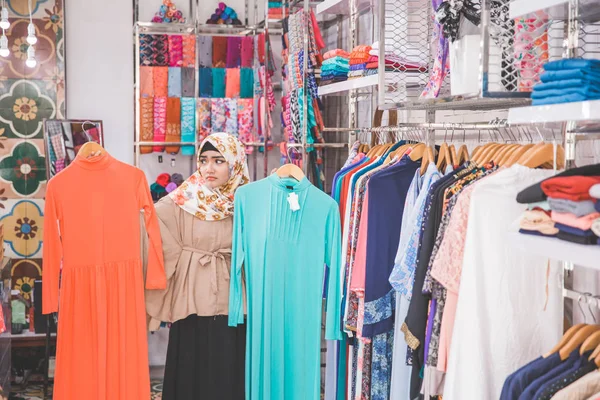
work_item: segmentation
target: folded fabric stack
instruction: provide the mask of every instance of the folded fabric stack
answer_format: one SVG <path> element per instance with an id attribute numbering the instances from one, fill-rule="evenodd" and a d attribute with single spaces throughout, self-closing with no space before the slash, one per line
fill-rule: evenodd
<path id="1" fill-rule="evenodd" d="M 405 50 L 406 58 L 398 56 L 391 51 L 385 50 L 385 69 L 389 72 L 427 72 L 428 68 L 426 64 L 418 61 L 419 57 L 419 53 L 418 49 L 408 46 Z M 378 62 L 380 49 L 379 48 L 379 42 L 377 41 L 372 44 L 369 54 L 370 56 L 367 62 L 367 75 L 374 74 L 369 71 L 378 70 Z"/>
<path id="2" fill-rule="evenodd" d="M 349 62 L 349 54 L 343 50 L 337 49 L 325 53 L 324 58 L 321 68 L 321 85 L 323 86 L 329 84 L 347 80 L 350 69 Z"/>
<path id="3" fill-rule="evenodd" d="M 595 221 L 600 219 L 600 213 L 596 209 L 597 200 L 590 195 L 590 189 L 595 185 L 600 184 L 600 176 L 573 176 L 571 177 L 556 177 L 546 181 L 541 184 L 542 189 L 553 205 L 552 212 L 552 218 L 555 222 L 555 226 L 559 229 L 557 236 L 560 239 L 581 244 L 598 244 L 598 236 L 591 228 Z"/>
<path id="4" fill-rule="evenodd" d="M 224 2 L 220 2 L 214 12 L 211 16 L 206 22 L 206 24 L 215 24 L 219 25 L 223 24 L 232 25 L 242 25 L 241 21 L 238 19 L 238 15 L 232 8 L 227 6 Z"/>
<path id="5" fill-rule="evenodd" d="M 284 19 L 287 15 L 286 11 L 287 9 L 283 6 L 281 1 L 269 1 L 268 4 L 268 18 L 271 19 L 278 19 L 276 20 Z"/>
<path id="6" fill-rule="evenodd" d="M 535 85 L 531 96 L 533 105 L 538 105 L 562 103 L 600 99 L 600 60 L 572 59 L 564 59 L 547 63 L 543 66 L 545 71 L 540 77 L 541 82 Z"/>
<path id="7" fill-rule="evenodd" d="M 350 54 L 349 65 L 350 63 L 350 71 L 348 74 L 348 79 L 359 78 L 365 76 L 367 66 L 370 56 L 369 52 L 372 50 L 372 46 L 363 45 L 359 45 L 354 48 Z"/>

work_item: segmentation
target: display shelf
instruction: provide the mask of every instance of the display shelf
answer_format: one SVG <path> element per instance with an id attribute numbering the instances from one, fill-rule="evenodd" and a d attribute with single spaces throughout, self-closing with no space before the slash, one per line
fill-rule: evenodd
<path id="1" fill-rule="evenodd" d="M 378 108 L 386 110 L 394 109 L 399 110 L 492 110 L 509 109 L 512 107 L 518 107 L 530 104 L 530 98 L 490 98 L 453 96 L 455 97 L 449 97 L 434 99 L 418 100 L 406 102 L 398 103 L 380 104 Z"/>
<path id="2" fill-rule="evenodd" d="M 363 88 L 378 85 L 378 75 L 372 75 L 371 76 L 363 77 L 335 83 L 324 86 L 320 86 L 318 89 L 318 95 L 320 96 L 338 93 L 346 92 L 350 90 Z"/>
<path id="3" fill-rule="evenodd" d="M 138 28 L 139 33 L 152 34 L 192 34 L 195 30 L 195 26 L 192 24 L 167 24 L 163 23 L 141 22 L 136 22 L 135 26 Z"/>
<path id="4" fill-rule="evenodd" d="M 555 238 L 541 237 L 517 233 L 510 233 L 511 241 L 514 247 L 529 253 L 560 261 L 571 262 L 576 265 L 594 269 L 600 270 L 600 246 L 596 245 L 583 245 L 565 241 Z"/>
<path id="5" fill-rule="evenodd" d="M 349 0 L 325 0 L 316 6 L 316 14 L 324 14 L 347 15 L 351 14 Z M 361 11 L 368 8 L 371 4 L 371 0 L 357 0 L 357 11 Z"/>
<path id="6" fill-rule="evenodd" d="M 569 0 L 515 0 L 510 3 L 510 18 L 513 19 L 539 11 L 543 11 L 547 13 L 550 19 L 555 20 L 564 20 L 568 18 L 568 10 Z M 579 16 L 582 21 L 598 21 L 600 18 L 600 9 L 597 0 L 579 0 Z"/>
<path id="7" fill-rule="evenodd" d="M 539 106 L 534 106 L 514 108 L 509 110 L 508 119 L 508 124 L 545 123 L 571 121 L 591 121 L 600 120 L 600 100 L 589 101 L 555 104 Z"/>

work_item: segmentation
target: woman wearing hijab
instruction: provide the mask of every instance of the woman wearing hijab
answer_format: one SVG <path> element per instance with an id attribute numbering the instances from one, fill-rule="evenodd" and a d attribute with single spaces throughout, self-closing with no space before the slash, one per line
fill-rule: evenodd
<path id="1" fill-rule="evenodd" d="M 202 399 L 243 400 L 246 327 L 228 327 L 229 276 L 230 272 L 234 202 L 234 195 L 237 188 L 249 182 L 249 177 L 244 147 L 236 138 L 225 133 L 216 133 L 207 137 L 201 145 L 198 160 L 198 170 L 180 186 L 155 205 L 160 224 L 166 273 L 168 281 L 167 290 L 148 292 L 146 298 L 148 314 L 151 318 L 151 329 L 162 321 L 171 323 L 163 388 L 163 400 L 195 400 Z"/>

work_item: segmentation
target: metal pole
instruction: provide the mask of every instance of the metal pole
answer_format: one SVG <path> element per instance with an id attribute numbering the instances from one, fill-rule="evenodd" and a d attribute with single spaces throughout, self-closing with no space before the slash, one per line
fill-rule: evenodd
<path id="1" fill-rule="evenodd" d="M 305 1 L 303 5 L 303 11 L 305 24 L 303 26 L 303 72 L 302 76 L 303 80 L 302 84 L 303 86 L 303 103 L 302 128 L 302 143 L 303 147 L 302 156 L 302 168 L 305 174 L 308 175 L 308 159 L 306 150 L 306 146 L 308 133 L 308 112 L 307 79 L 308 59 L 309 29 L 308 25 L 310 22 L 310 14 L 309 1 Z"/>
<path id="2" fill-rule="evenodd" d="M 134 26 L 134 64 L 135 68 L 134 79 L 134 88 L 135 96 L 134 100 L 135 120 L 135 132 L 134 134 L 136 143 L 140 142 L 141 138 L 140 125 L 141 127 L 140 114 L 140 66 L 139 62 L 140 58 L 139 27 L 136 23 Z M 135 144 L 134 147 L 134 164 L 137 168 L 140 166 L 140 148 L 139 144 Z"/>

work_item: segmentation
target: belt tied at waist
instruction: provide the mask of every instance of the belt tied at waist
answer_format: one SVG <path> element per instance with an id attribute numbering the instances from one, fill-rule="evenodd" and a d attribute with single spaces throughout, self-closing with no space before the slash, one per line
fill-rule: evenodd
<path id="1" fill-rule="evenodd" d="M 218 287 L 217 266 L 217 260 L 227 261 L 226 258 L 231 258 L 231 249 L 219 249 L 213 252 L 205 251 L 191 247 L 185 246 L 182 249 L 183 251 L 187 251 L 198 254 L 201 256 L 197 262 L 203 267 L 207 267 L 210 263 L 212 269 L 211 280 L 211 285 L 215 295 L 218 291 Z M 229 268 L 225 268 L 226 277 L 229 281 L 230 275 Z"/>

